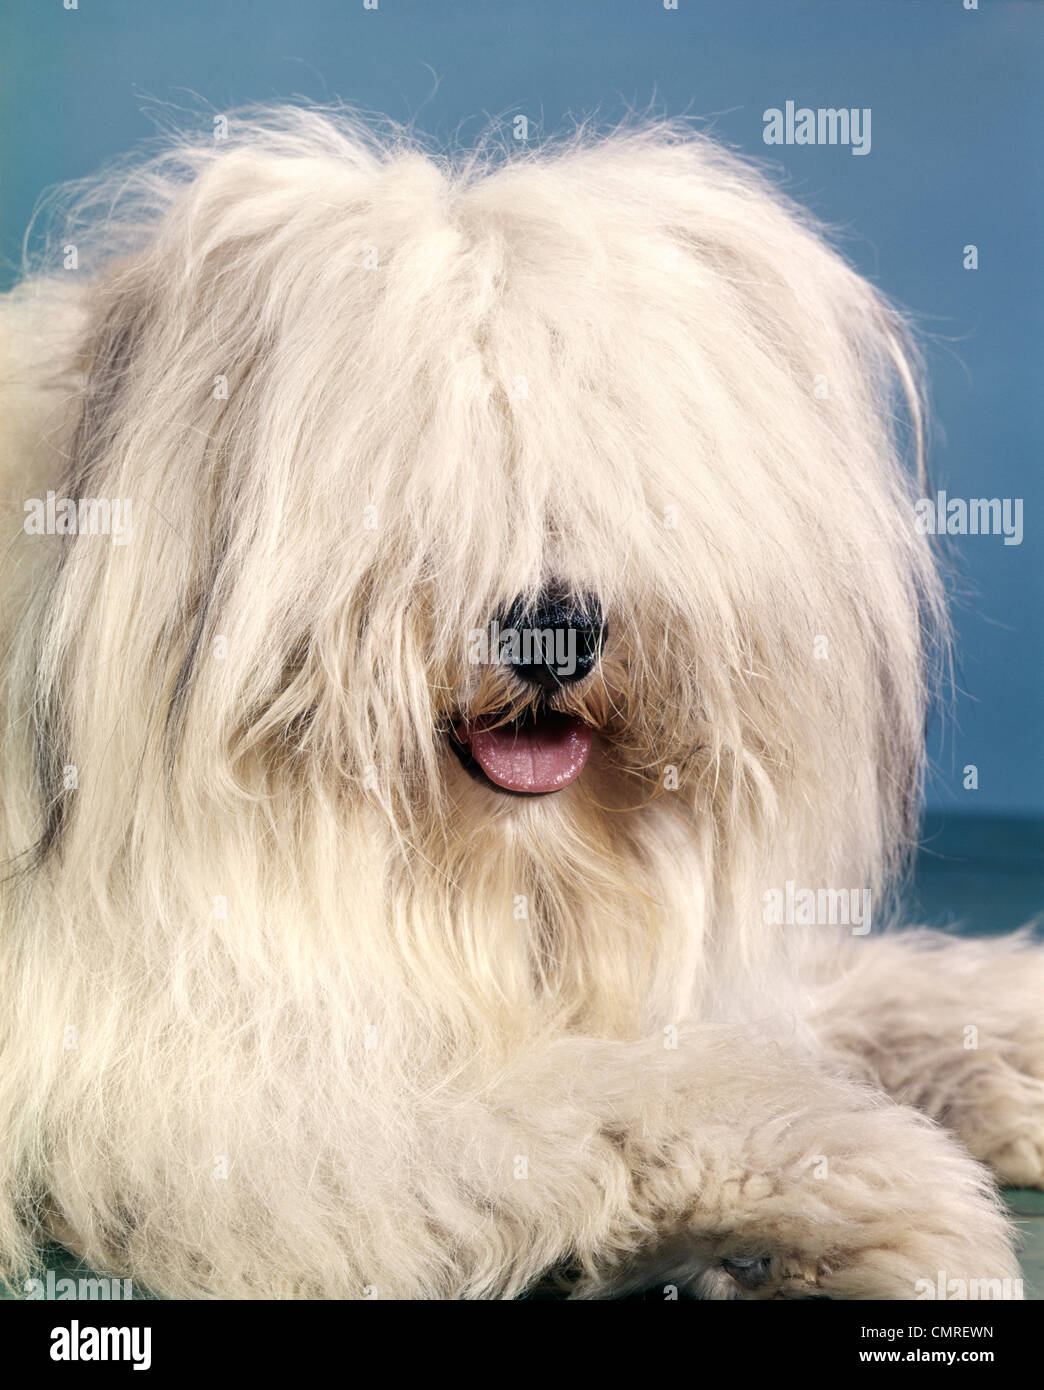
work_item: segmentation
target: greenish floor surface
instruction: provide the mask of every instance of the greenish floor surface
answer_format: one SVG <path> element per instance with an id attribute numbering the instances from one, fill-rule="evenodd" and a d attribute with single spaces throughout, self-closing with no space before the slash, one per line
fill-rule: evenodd
<path id="1" fill-rule="evenodd" d="M 990 935 L 1024 926 L 1040 919 L 1044 903 L 1044 820 L 959 815 L 927 815 L 906 917 L 912 923 L 943 926 L 968 935 Z M 25 1291 L 0 1292 L 0 1298 L 19 1299 L 28 1297 L 60 1299 L 126 1296 L 124 1282 L 101 1279 L 61 1248 L 52 1246 L 41 1251 L 41 1280 Z M 1019 1229 L 1025 1298 L 1044 1301 L 1044 1192 L 1018 1189 L 1004 1193 Z M 149 1298 L 148 1294 L 133 1289 L 132 1298 Z"/>
<path id="2" fill-rule="evenodd" d="M 1044 1300 L 1044 1192 L 1032 1190 L 1016 1189 L 1005 1193 L 1019 1229 L 1021 1244 L 1020 1256 L 1025 1298 L 1035 1300 Z"/>

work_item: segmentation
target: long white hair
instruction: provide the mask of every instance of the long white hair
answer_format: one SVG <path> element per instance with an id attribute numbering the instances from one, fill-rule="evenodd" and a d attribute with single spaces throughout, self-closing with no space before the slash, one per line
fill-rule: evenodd
<path id="1" fill-rule="evenodd" d="M 943 619 L 939 583 L 912 507 L 921 417 L 904 321 L 751 166 L 688 128 L 651 124 L 507 155 L 493 144 L 452 158 L 338 112 L 283 108 L 232 116 L 227 141 L 187 140 L 78 189 L 57 249 L 76 248 L 77 271 L 38 268 L 0 309 L 7 459 L 3 472 L 6 731 L 3 744 L 2 1063 L 0 1067 L 0 1250 L 15 1273 L 43 1228 L 72 1232 L 89 1259 L 144 1268 L 158 1289 L 269 1290 L 259 1268 L 284 1268 L 296 1288 L 356 1289 L 368 1250 L 403 1270 L 412 1258 L 390 1216 L 405 1187 L 427 1194 L 414 1242 L 433 1244 L 452 1204 L 452 1161 L 419 1151 L 416 1114 L 443 1106 L 446 1127 L 478 1122 L 451 1099 L 455 1077 L 474 1095 L 538 1037 L 642 1038 L 689 1019 L 783 1016 L 803 936 L 764 929 L 761 899 L 775 885 L 866 885 L 881 896 L 900 867 L 918 804 L 932 643 Z M 611 634 L 597 681 L 574 705 L 604 736 L 580 782 L 551 798 L 499 798 L 468 780 L 445 745 L 447 722 L 488 698 L 468 655 L 468 635 L 554 577 L 599 597 Z M 24 501 L 48 489 L 70 499 L 131 499 L 131 540 L 24 534 Z"/>

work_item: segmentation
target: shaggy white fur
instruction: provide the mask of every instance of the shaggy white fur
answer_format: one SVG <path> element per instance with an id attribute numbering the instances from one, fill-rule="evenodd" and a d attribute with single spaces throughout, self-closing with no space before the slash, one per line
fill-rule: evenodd
<path id="1" fill-rule="evenodd" d="M 933 557 L 915 527 L 907 455 L 918 453 L 917 369 L 901 319 L 756 172 L 703 137 L 660 125 L 506 157 L 491 147 L 451 160 L 333 112 L 278 109 L 233 118 L 228 142 L 187 143 L 79 189 L 57 253 L 77 269 L 39 268 L 0 307 L 3 432 L 3 893 L 0 929 L 0 1256 L 8 1279 L 19 1280 L 44 1234 L 169 1296 L 511 1297 L 552 1274 L 586 1297 L 666 1276 L 713 1296 L 917 1297 L 918 1281 L 1015 1279 L 1010 1232 L 981 1159 L 1020 1183 L 1044 1178 L 1043 954 L 1024 940 L 964 944 L 881 932 L 917 819 L 927 687 L 946 624 Z M 609 623 L 599 665 L 549 698 L 505 666 L 469 662 L 469 634 L 560 585 Z M 454 730 L 541 714 L 551 705 L 595 731 L 586 769 L 560 792 L 512 796 L 464 761 Z M 873 929 L 766 921 L 766 895 L 786 887 L 871 891 Z M 63 500 L 131 502 L 129 535 L 31 534 L 27 501 Z"/>

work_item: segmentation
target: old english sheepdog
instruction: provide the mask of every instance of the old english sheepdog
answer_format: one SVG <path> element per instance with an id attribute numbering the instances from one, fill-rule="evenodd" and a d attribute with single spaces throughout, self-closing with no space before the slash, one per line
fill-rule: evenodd
<path id="1" fill-rule="evenodd" d="M 892 931 L 892 902 L 917 831 L 926 710 L 948 638 L 938 565 L 913 516 L 923 452 L 918 360 L 903 319 L 754 168 L 687 127 L 635 124 L 511 154 L 494 143 L 453 155 L 339 111 L 273 108 L 233 116 L 225 139 L 181 140 L 73 190 L 49 253 L 2 302 L 3 880 L 0 953 L 0 1266 L 15 1282 L 48 1238 L 165 1296 L 504 1299 L 550 1286 L 590 1299 L 667 1281 L 705 1298 L 917 1298 L 938 1287 L 1019 1296 L 1012 1234 L 993 1184 L 1044 1180 L 1044 954 L 1023 936 L 985 942 Z"/>

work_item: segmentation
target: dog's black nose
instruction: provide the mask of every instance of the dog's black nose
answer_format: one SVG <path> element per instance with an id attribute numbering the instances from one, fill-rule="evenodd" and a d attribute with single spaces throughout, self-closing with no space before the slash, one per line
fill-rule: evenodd
<path id="1" fill-rule="evenodd" d="M 549 692 L 583 679 L 591 672 L 603 646 L 607 631 L 598 603 L 589 597 L 579 598 L 553 591 L 540 595 L 536 603 L 518 600 L 501 623 L 503 658 L 520 678 Z"/>

